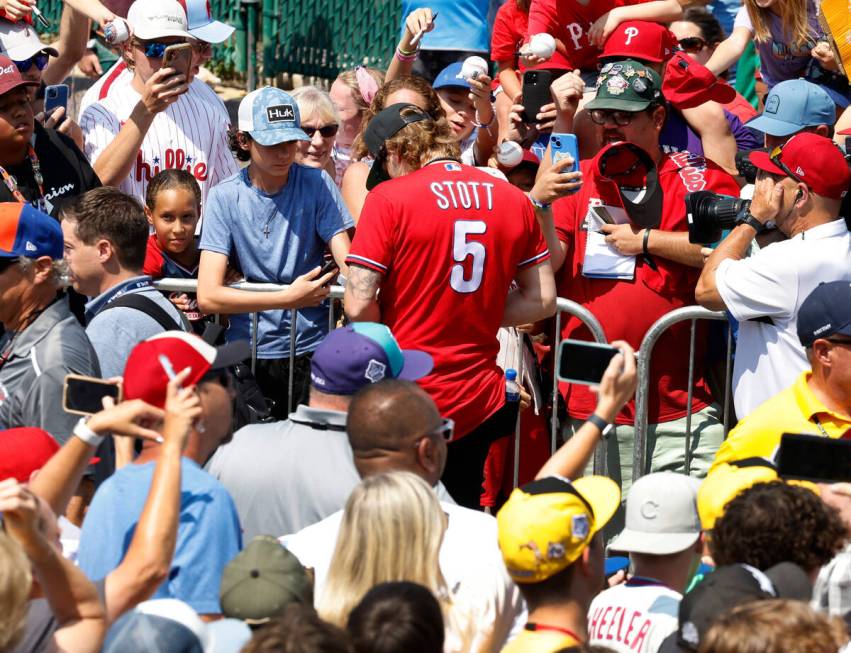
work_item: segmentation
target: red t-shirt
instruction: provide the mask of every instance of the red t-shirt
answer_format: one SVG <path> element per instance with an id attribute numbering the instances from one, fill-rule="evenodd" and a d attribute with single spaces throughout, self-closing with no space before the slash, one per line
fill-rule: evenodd
<path id="1" fill-rule="evenodd" d="M 589 205 L 604 204 L 623 206 L 614 183 L 598 177 L 590 159 L 579 162 L 583 173 L 583 185 L 577 193 L 556 201 L 553 208 L 556 230 L 561 241 L 568 244 L 565 263 L 556 276 L 558 296 L 578 302 L 591 311 L 603 327 L 608 341 L 625 340 L 637 350 L 651 325 L 659 318 L 674 309 L 695 304 L 694 291 L 700 270 L 656 256 L 653 260 L 658 269 L 654 271 L 641 257 L 637 257 L 634 280 L 589 278 L 582 275 L 587 228 L 584 224 Z M 690 323 L 680 323 L 667 331 L 654 348 L 650 373 L 649 424 L 681 419 L 687 412 L 688 359 Z M 660 229 L 666 231 L 687 231 L 684 197 L 687 192 L 705 189 L 729 195 L 738 195 L 738 187 L 728 174 L 702 157 L 683 152 L 665 155 L 659 167 L 659 178 L 664 194 Z M 571 417 L 583 419 L 592 413 L 596 405 L 596 398 L 585 385 L 561 384 Z M 702 328 L 698 333 L 695 363 L 693 411 L 700 410 L 712 401 L 702 372 L 705 342 Z M 563 321 L 561 337 L 593 341 L 589 331 L 578 319 L 571 317 Z M 617 424 L 633 424 L 635 407 L 631 400 L 617 417 Z"/>
<path id="2" fill-rule="evenodd" d="M 495 362 L 498 349 L 496 334 L 501 324 L 509 288 L 518 270 L 537 265 L 549 258 L 546 243 L 528 199 L 517 188 L 480 170 L 453 162 L 437 161 L 413 173 L 382 183 L 368 194 L 347 261 L 384 274 L 378 299 L 383 321 L 391 330 L 401 347 L 427 351 L 434 359 L 434 371 L 418 382 L 431 395 L 443 416 L 456 420 L 455 438 L 466 435 L 505 404 L 504 375 Z"/>
<path id="3" fill-rule="evenodd" d="M 491 42 L 491 60 L 498 62 L 510 61 L 516 69 L 519 65 L 517 54 L 527 35 L 528 13 L 520 10 L 515 0 L 507 0 L 498 10 L 493 24 Z"/>
<path id="4" fill-rule="evenodd" d="M 566 69 L 597 70 L 597 57 L 601 51 L 589 43 L 587 33 L 592 24 L 600 17 L 616 7 L 632 4 L 641 4 L 651 0 L 589 0 L 585 5 L 575 0 L 532 0 L 529 13 L 527 33 L 529 37 L 538 33 L 547 33 L 563 43 L 567 51 L 567 57 L 557 50 L 551 59 L 537 67 L 548 69 Z"/>

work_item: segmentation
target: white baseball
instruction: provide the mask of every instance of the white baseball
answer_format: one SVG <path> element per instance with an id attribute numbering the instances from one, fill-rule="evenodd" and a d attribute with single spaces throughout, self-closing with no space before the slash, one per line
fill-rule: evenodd
<path id="1" fill-rule="evenodd" d="M 488 64 L 482 57 L 476 56 L 472 56 L 465 59 L 458 77 L 460 77 L 467 80 L 476 79 L 480 76 L 488 74 Z"/>
<path id="2" fill-rule="evenodd" d="M 532 36 L 527 49 L 528 54 L 534 55 L 546 60 L 550 59 L 555 52 L 556 46 L 554 37 L 546 33 L 540 33 Z"/>
<path id="3" fill-rule="evenodd" d="M 523 159 L 523 151 L 521 147 L 517 142 L 511 141 L 505 141 L 498 147 L 497 154 L 497 159 L 500 164 L 507 168 L 512 168 L 520 164 Z"/>

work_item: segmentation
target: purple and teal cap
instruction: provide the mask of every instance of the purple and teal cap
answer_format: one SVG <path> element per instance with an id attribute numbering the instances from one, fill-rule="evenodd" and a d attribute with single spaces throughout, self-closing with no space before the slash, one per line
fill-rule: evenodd
<path id="1" fill-rule="evenodd" d="M 415 381 L 431 373 L 434 364 L 432 357 L 426 352 L 415 350 L 402 350 L 386 325 L 369 322 L 359 322 L 331 331 L 314 351 L 311 363 L 311 383 L 317 390 L 329 394 L 350 396 L 366 385 L 390 378 Z"/>
<path id="2" fill-rule="evenodd" d="M 63 258 L 64 240 L 59 222 L 55 219 L 30 205 L 13 202 L 0 203 L 0 258 L 15 258 L 21 256 L 32 259 L 47 256 L 55 260 Z"/>

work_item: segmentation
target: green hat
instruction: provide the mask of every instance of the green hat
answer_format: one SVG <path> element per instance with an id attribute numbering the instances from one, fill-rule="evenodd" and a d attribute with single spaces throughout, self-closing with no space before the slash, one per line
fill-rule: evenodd
<path id="1" fill-rule="evenodd" d="M 313 602 L 311 578 L 296 557 L 271 536 L 257 536 L 223 570 L 220 592 L 220 600 L 223 613 L 226 617 L 240 619 L 250 624 L 263 623 L 280 614 L 288 604 L 296 602 L 311 606 Z"/>
<path id="2" fill-rule="evenodd" d="M 635 60 L 624 60 L 603 65 L 597 80 L 597 93 L 595 98 L 586 105 L 587 110 L 600 109 L 608 109 L 638 112 L 646 109 L 652 102 L 661 103 L 663 98 L 661 91 L 662 84 L 660 76 L 654 70 Z"/>

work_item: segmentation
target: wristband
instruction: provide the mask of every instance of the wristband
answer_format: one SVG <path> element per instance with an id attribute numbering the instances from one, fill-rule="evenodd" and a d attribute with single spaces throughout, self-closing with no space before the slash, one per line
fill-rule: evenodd
<path id="1" fill-rule="evenodd" d="M 540 201 L 536 199 L 529 193 L 528 197 L 531 203 L 537 208 L 542 210 L 546 210 L 551 208 L 552 204 L 550 203 L 545 203 Z"/>
<path id="2" fill-rule="evenodd" d="M 742 217 L 738 219 L 738 224 L 744 224 L 749 226 L 756 231 L 757 235 L 761 233 L 765 230 L 765 225 L 758 221 L 754 216 L 748 212 Z"/>
<path id="3" fill-rule="evenodd" d="M 414 49 L 409 51 L 404 49 L 400 46 L 397 47 L 397 51 L 404 56 L 414 56 L 418 54 L 419 50 L 419 46 L 418 45 L 414 47 Z"/>
<path id="4" fill-rule="evenodd" d="M 492 110 L 492 114 L 491 118 L 487 123 L 483 123 L 479 122 L 479 114 L 477 109 L 475 113 L 474 126 L 481 128 L 486 128 L 490 126 L 494 122 L 495 118 L 495 111 Z"/>
<path id="5" fill-rule="evenodd" d="M 590 423 L 597 427 L 601 432 L 601 438 L 606 439 L 610 433 L 613 428 L 613 425 L 609 423 L 601 417 L 595 414 L 591 414 L 587 419 L 586 422 Z"/>
<path id="6" fill-rule="evenodd" d="M 98 42 L 95 38 L 92 38 L 87 41 L 86 45 L 86 49 L 90 50 L 94 50 Z"/>
<path id="7" fill-rule="evenodd" d="M 81 417 L 73 429 L 73 435 L 77 437 L 87 444 L 96 448 L 102 443 L 105 438 L 94 432 L 87 424 L 87 417 Z"/>
<path id="8" fill-rule="evenodd" d="M 418 55 L 417 51 L 412 54 L 404 54 L 398 47 L 395 55 L 398 61 L 407 62 L 414 61 Z"/>
<path id="9" fill-rule="evenodd" d="M 642 246 L 643 252 L 645 256 L 649 256 L 649 252 L 648 245 L 651 228 L 646 228 L 644 233 Z"/>

